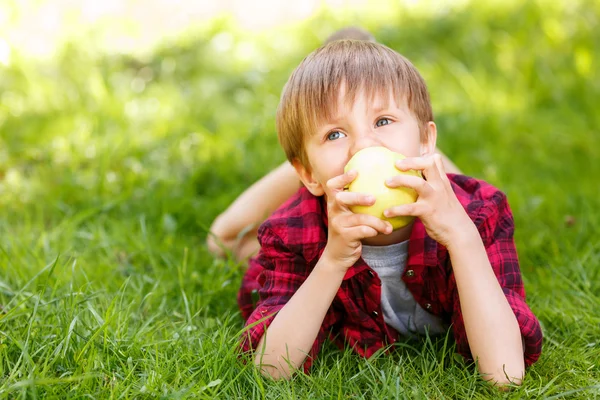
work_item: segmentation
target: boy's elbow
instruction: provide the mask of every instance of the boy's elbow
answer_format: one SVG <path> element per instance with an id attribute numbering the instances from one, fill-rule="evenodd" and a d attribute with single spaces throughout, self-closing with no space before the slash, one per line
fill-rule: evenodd
<path id="1" fill-rule="evenodd" d="M 206 240 L 207 250 L 215 257 L 220 258 L 224 258 L 226 255 L 226 250 L 230 250 L 227 245 L 226 247 L 226 243 L 223 239 L 225 238 L 219 236 L 212 233 L 209 233 Z"/>
<path id="2" fill-rule="evenodd" d="M 291 375 L 284 373 L 282 373 L 279 369 L 275 368 L 270 368 L 262 367 L 261 366 L 260 371 L 263 377 L 271 379 L 275 381 L 284 380 L 289 380 L 291 377 Z"/>
<path id="3" fill-rule="evenodd" d="M 522 379 L 518 378 L 510 378 L 510 379 L 505 376 L 499 376 L 492 379 L 491 380 L 496 387 L 500 390 L 503 391 L 507 391 L 516 386 L 520 386 L 522 383 Z"/>
<path id="4" fill-rule="evenodd" d="M 225 257 L 227 251 L 231 251 L 233 246 L 234 240 L 232 240 L 231 235 L 228 235 L 221 221 L 221 215 L 215 219 L 210 228 L 206 239 L 206 243 L 208 250 L 213 256 L 221 258 Z"/>
<path id="5" fill-rule="evenodd" d="M 258 354 L 254 361 L 254 365 L 258 368 L 262 376 L 266 378 L 269 378 L 276 381 L 281 380 L 289 380 L 293 374 L 289 370 L 282 367 L 278 368 L 273 365 L 263 363 L 265 361 L 259 358 Z"/>
<path id="6" fill-rule="evenodd" d="M 253 362 L 255 367 L 259 369 L 260 373 L 265 377 L 275 380 L 290 379 L 295 369 L 290 362 L 280 355 L 271 354 L 265 353 L 265 349 L 264 344 L 265 336 L 263 335 L 259 342 L 257 349 L 261 349 L 256 351 Z"/>
<path id="7" fill-rule="evenodd" d="M 214 256 L 220 258 L 225 258 L 229 253 L 238 261 L 246 260 L 257 253 L 260 247 L 257 237 L 257 228 L 248 229 L 240 238 L 240 232 L 230 230 L 221 220 L 219 216 L 213 223 L 207 236 L 206 243 L 209 252 Z"/>
<path id="8" fill-rule="evenodd" d="M 482 373 L 484 379 L 495 386 L 502 391 L 506 391 L 515 386 L 519 386 L 522 384 L 522 380 L 524 376 L 524 368 L 519 368 L 509 369 L 505 366 L 502 368 L 492 373 Z"/>

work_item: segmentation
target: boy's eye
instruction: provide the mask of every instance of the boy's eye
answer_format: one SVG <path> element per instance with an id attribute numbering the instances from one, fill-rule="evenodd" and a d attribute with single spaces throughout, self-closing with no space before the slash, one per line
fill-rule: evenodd
<path id="1" fill-rule="evenodd" d="M 392 121 L 388 118 L 382 118 L 378 120 L 377 119 L 376 125 L 377 127 L 381 127 L 382 126 L 391 124 Z"/>
<path id="2" fill-rule="evenodd" d="M 344 134 L 339 131 L 332 131 L 334 132 L 330 132 L 327 136 L 327 140 L 332 141 L 340 138 L 345 136 Z"/>

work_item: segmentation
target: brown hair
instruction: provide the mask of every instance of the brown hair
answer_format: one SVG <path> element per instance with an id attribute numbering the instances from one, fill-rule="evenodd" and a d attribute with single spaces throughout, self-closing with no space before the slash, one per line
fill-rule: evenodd
<path id="1" fill-rule="evenodd" d="M 305 138 L 313 134 L 319 122 L 331 118 L 338 106 L 339 88 L 344 84 L 346 104 L 352 104 L 359 92 L 363 91 L 369 100 L 382 93 L 387 93 L 391 90 L 398 104 L 404 99 L 421 126 L 421 131 L 424 135 L 426 122 L 434 120 L 428 91 L 425 82 L 414 66 L 406 58 L 382 44 L 359 40 L 338 40 L 329 43 L 309 54 L 293 72 L 283 90 L 276 117 L 279 140 L 289 161 L 297 159 L 306 167 L 310 167 L 305 150 Z"/>

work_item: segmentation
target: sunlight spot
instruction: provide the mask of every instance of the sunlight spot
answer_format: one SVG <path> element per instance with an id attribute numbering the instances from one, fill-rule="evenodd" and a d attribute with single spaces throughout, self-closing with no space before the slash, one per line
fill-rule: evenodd
<path id="1" fill-rule="evenodd" d="M 117 175 L 115 172 L 111 171 L 106 174 L 106 181 L 109 183 L 113 183 L 117 181 Z"/>
<path id="2" fill-rule="evenodd" d="M 544 32 L 548 38 L 552 41 L 557 44 L 562 43 L 566 37 L 566 33 L 562 23 L 555 19 L 548 19 L 543 22 L 542 27 Z"/>
<path id="3" fill-rule="evenodd" d="M 146 66 L 139 70 L 138 74 L 136 74 L 146 82 L 146 83 L 152 80 L 154 76 L 154 72 L 152 68 L 148 66 Z"/>
<path id="4" fill-rule="evenodd" d="M 4 65 L 5 66 L 9 66 L 10 62 L 10 54 L 11 50 L 10 47 L 6 41 L 6 40 L 0 38 L 0 64 Z"/>
<path id="5" fill-rule="evenodd" d="M 86 148 L 85 153 L 86 158 L 91 159 L 95 158 L 96 154 L 96 149 L 95 145 L 90 145 Z"/>
<path id="6" fill-rule="evenodd" d="M 585 76 L 589 76 L 591 69 L 592 61 L 592 57 L 588 49 L 582 47 L 578 47 L 575 51 L 574 55 L 575 59 L 575 64 L 576 68 L 580 75 Z"/>
<path id="7" fill-rule="evenodd" d="M 143 78 L 139 77 L 134 77 L 136 78 L 133 78 L 130 85 L 133 92 L 138 93 L 140 93 L 145 89 L 146 83 Z"/>
<path id="8" fill-rule="evenodd" d="M 223 32 L 216 35 L 211 41 L 211 45 L 219 52 L 226 52 L 232 49 L 233 43 L 233 36 L 227 32 Z"/>
<path id="9" fill-rule="evenodd" d="M 139 109 L 137 101 L 131 100 L 132 101 L 128 101 L 125 105 L 125 113 L 130 119 L 134 119 L 138 117 L 139 111 Z"/>
<path id="10" fill-rule="evenodd" d="M 161 63 L 161 68 L 162 72 L 166 74 L 170 74 L 174 72 L 176 68 L 176 61 L 172 58 L 165 58 Z"/>
<path id="11" fill-rule="evenodd" d="M 177 223 L 176 219 L 171 215 L 167 213 L 163 215 L 162 221 L 162 225 L 165 232 L 170 233 L 174 233 L 177 229 L 178 224 Z"/>
<path id="12" fill-rule="evenodd" d="M 157 98 L 153 97 L 148 99 L 145 103 L 146 107 L 148 113 L 152 115 L 159 111 L 160 107 L 160 102 Z"/>
<path id="13" fill-rule="evenodd" d="M 63 164 L 67 163 L 70 159 L 70 147 L 69 143 L 66 138 L 62 137 L 55 137 L 52 141 L 53 156 L 53 160 L 55 164 Z"/>
<path id="14" fill-rule="evenodd" d="M 496 166 L 492 164 L 489 164 L 484 167 L 484 171 L 486 178 L 490 181 L 496 181 L 498 178 L 498 171 Z"/>
<path id="15" fill-rule="evenodd" d="M 536 210 L 544 203 L 545 199 L 541 196 L 533 196 L 528 199 L 527 204 L 528 207 L 530 212 Z"/>
<path id="16" fill-rule="evenodd" d="M 23 180 L 22 176 L 18 170 L 14 168 L 9 168 L 5 175 L 5 182 L 7 186 L 16 188 L 22 185 Z"/>
<path id="17" fill-rule="evenodd" d="M 248 104 L 254 99 L 252 93 L 249 91 L 245 89 L 238 89 L 237 91 L 236 89 L 234 96 L 234 100 L 237 104 L 242 105 Z"/>
<path id="18" fill-rule="evenodd" d="M 240 43 L 236 48 L 236 58 L 242 61 L 250 61 L 254 60 L 256 55 L 258 52 L 254 43 L 246 41 Z"/>
<path id="19" fill-rule="evenodd" d="M 25 109 L 25 105 L 23 99 L 16 93 L 9 91 L 7 91 L 1 95 L 0 101 L 8 110 L 11 115 L 15 117 L 19 117 Z"/>
<path id="20" fill-rule="evenodd" d="M 138 175 L 142 173 L 143 172 L 143 168 L 142 164 L 136 159 L 130 157 L 125 160 L 125 164 L 134 174 Z"/>

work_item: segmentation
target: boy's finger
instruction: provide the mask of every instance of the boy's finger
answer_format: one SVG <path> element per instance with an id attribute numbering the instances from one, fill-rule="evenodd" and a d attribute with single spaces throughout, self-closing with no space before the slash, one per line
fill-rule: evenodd
<path id="1" fill-rule="evenodd" d="M 441 180 L 445 182 L 449 185 L 449 181 L 444 165 L 443 159 L 441 155 L 439 154 L 434 154 L 433 159 L 434 163 L 436 167 L 436 173 L 440 176 Z"/>
<path id="2" fill-rule="evenodd" d="M 391 233 L 393 229 L 391 223 L 380 218 L 371 215 L 365 214 L 358 214 L 354 213 L 349 215 L 343 224 L 348 228 L 352 228 L 358 226 L 367 226 L 371 228 L 376 230 L 378 233 L 387 234 Z"/>
<path id="3" fill-rule="evenodd" d="M 336 193 L 336 199 L 338 202 L 347 206 L 359 205 L 364 206 L 369 206 L 374 204 L 376 200 L 374 196 L 366 194 L 360 193 L 342 191 Z"/>
<path id="4" fill-rule="evenodd" d="M 424 170 L 432 165 L 432 160 L 428 157 L 407 157 L 407 158 L 396 160 L 395 164 L 396 168 L 402 171 L 407 171 L 412 169 L 417 170 Z"/>
<path id="5" fill-rule="evenodd" d="M 405 204 L 392 207 L 384 211 L 384 215 L 388 218 L 403 216 L 419 216 L 423 215 L 424 209 L 421 203 L 417 202 L 415 203 Z"/>
<path id="6" fill-rule="evenodd" d="M 368 238 L 377 236 L 380 232 L 373 228 L 365 225 L 360 225 L 362 226 L 357 226 L 353 227 L 348 230 L 347 235 L 348 240 L 359 240 L 364 238 Z"/>
<path id="7" fill-rule="evenodd" d="M 419 196 L 427 196 L 433 189 L 429 183 L 424 179 L 420 177 L 409 175 L 397 175 L 387 179 L 385 182 L 387 187 L 393 188 L 404 187 L 411 188 L 415 190 Z"/>
<path id="8" fill-rule="evenodd" d="M 343 174 L 332 178 L 327 181 L 326 185 L 329 190 L 333 191 L 338 190 L 342 190 L 352 182 L 358 176 L 358 172 L 355 170 L 350 170 Z"/>
<path id="9" fill-rule="evenodd" d="M 421 170 L 425 179 L 428 180 L 436 180 L 440 178 L 443 173 L 443 166 L 440 172 L 440 165 L 442 165 L 442 160 L 440 154 L 434 154 L 429 156 L 419 157 L 408 157 L 404 159 L 397 160 L 395 164 L 396 168 L 402 171 L 415 170 Z"/>

